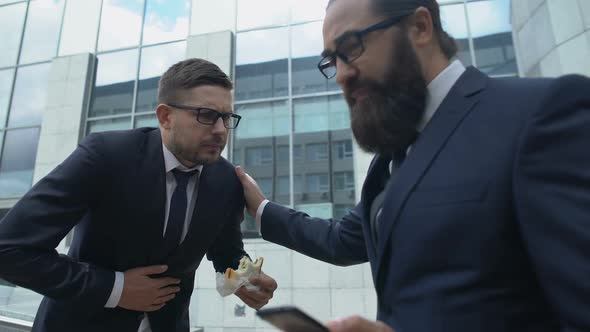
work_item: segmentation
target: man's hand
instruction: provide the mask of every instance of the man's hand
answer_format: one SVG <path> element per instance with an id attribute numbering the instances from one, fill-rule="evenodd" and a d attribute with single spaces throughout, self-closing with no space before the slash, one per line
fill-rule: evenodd
<path id="1" fill-rule="evenodd" d="M 251 277 L 249 280 L 252 285 L 259 286 L 260 290 L 256 291 L 250 291 L 243 286 L 235 292 L 235 295 L 239 297 L 242 301 L 250 307 L 254 309 L 259 309 L 268 303 L 273 296 L 274 291 L 277 289 L 277 284 L 275 280 L 262 272 L 257 276 Z"/>
<path id="2" fill-rule="evenodd" d="M 363 332 L 367 331 L 376 332 L 395 332 L 390 327 L 383 323 L 379 321 L 370 321 L 363 318 L 359 316 L 351 316 L 345 318 L 329 322 L 327 324 L 329 331 L 334 332 Z"/>
<path id="3" fill-rule="evenodd" d="M 244 190 L 244 194 L 246 201 L 248 211 L 252 217 L 256 217 L 256 212 L 260 204 L 266 199 L 256 182 L 253 178 L 244 171 L 241 167 L 237 166 L 235 169 L 236 173 L 242 184 Z"/>
<path id="4" fill-rule="evenodd" d="M 149 276 L 162 273 L 167 270 L 167 266 L 157 265 L 155 266 L 141 267 L 128 270 L 124 273 L 124 284 L 122 294 L 118 306 L 126 309 L 145 312 L 149 312 L 158 310 L 164 306 L 168 301 L 172 300 L 180 289 L 177 285 L 181 282 L 179 279 L 165 277 L 156 279 Z"/>

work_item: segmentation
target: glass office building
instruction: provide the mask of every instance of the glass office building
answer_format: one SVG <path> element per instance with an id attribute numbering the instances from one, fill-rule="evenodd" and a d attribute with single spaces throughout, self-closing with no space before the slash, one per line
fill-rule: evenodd
<path id="1" fill-rule="evenodd" d="M 26 1 L 0 0 L 0 39 L 3 45 L 0 55 L 0 217 L 34 184 L 64 159 L 87 133 L 158 125 L 155 115 L 157 85 L 160 75 L 173 63 L 189 57 L 202 57 L 215 62 L 235 80 L 234 110 L 244 117 L 238 129 L 233 131 L 225 156 L 236 164 L 243 165 L 257 181 L 268 198 L 319 217 L 340 218 L 359 200 L 362 182 L 371 157 L 360 151 L 352 137 L 346 103 L 334 80 L 327 81 L 316 69 L 322 47 L 321 25 L 327 0 L 32 0 Z M 353 312 L 374 318 L 376 301 L 368 265 L 345 268 L 333 267 L 263 241 L 259 237 L 251 218 L 242 223 L 246 248 L 253 257 L 264 256 L 266 272 L 276 278 L 281 285 L 272 304 L 295 303 L 323 320 Z M 473 65 L 492 76 L 516 76 L 522 73 L 517 63 L 513 37 L 510 0 L 440 0 L 443 26 L 457 41 L 460 47 L 458 58 L 466 65 Z M 209 331 L 256 331 L 270 329 L 237 299 L 218 297 L 211 265 L 205 261 L 198 270 L 191 310 L 192 323 Z M 0 281 L 0 320 L 13 320 L 30 326 L 40 299 L 40 295 Z M 63 241 L 58 250 L 67 250 L 68 241 Z"/>

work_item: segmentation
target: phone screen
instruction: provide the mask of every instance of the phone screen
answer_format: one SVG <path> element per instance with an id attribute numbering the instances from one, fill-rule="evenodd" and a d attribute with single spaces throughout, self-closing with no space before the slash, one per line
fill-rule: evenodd
<path id="1" fill-rule="evenodd" d="M 328 332 L 327 328 L 316 320 L 295 307 L 287 306 L 289 307 L 278 307 L 258 310 L 257 315 L 283 331 L 288 332 Z"/>

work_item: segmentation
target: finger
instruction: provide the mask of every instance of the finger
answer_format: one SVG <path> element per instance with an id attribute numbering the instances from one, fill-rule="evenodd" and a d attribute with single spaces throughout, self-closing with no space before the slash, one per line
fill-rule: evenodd
<path id="1" fill-rule="evenodd" d="M 278 286 L 275 280 L 262 272 L 259 275 L 249 278 L 250 284 L 258 286 L 262 289 L 272 292 L 277 289 Z"/>
<path id="2" fill-rule="evenodd" d="M 163 287 L 165 288 L 160 288 L 157 293 L 156 293 L 158 297 L 164 296 L 168 296 L 170 294 L 174 294 L 180 291 L 180 288 L 178 287 Z"/>
<path id="3" fill-rule="evenodd" d="M 247 180 L 245 171 L 239 166 L 236 166 L 235 168 L 236 174 L 242 183 L 243 183 Z"/>
<path id="4" fill-rule="evenodd" d="M 154 279 L 158 288 L 166 287 L 170 285 L 178 285 L 180 282 L 180 280 L 175 278 L 165 277 L 167 278 L 162 278 Z"/>
<path id="5" fill-rule="evenodd" d="M 164 272 L 168 269 L 168 265 L 155 265 L 151 266 L 141 267 L 133 269 L 133 271 L 139 273 L 137 274 L 147 276 L 150 275 L 159 274 Z"/>
<path id="6" fill-rule="evenodd" d="M 159 297 L 154 301 L 153 305 L 157 305 L 166 303 L 174 298 L 175 298 L 176 294 L 170 294 L 165 296 Z"/>

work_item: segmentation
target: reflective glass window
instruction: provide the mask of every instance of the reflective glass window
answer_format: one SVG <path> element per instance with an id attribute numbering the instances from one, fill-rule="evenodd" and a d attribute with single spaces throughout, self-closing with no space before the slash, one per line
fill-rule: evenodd
<path id="1" fill-rule="evenodd" d="M 11 108 L 10 108 L 8 124 L 9 127 L 41 125 L 42 117 L 47 97 L 47 88 L 49 76 L 50 63 L 43 63 L 43 64 L 21 67 L 16 72 L 16 78 Z"/>
<path id="2" fill-rule="evenodd" d="M 117 118 L 105 119 L 89 121 L 87 124 L 87 134 L 95 132 L 100 132 L 116 130 L 123 130 L 131 128 L 131 117 L 123 117 L 121 118 Z"/>
<path id="3" fill-rule="evenodd" d="M 320 73 L 317 67 L 323 47 L 322 34 L 322 22 L 315 22 L 306 24 L 298 25 L 292 27 L 292 47 L 291 51 L 292 57 L 292 93 L 295 95 L 322 92 L 332 90 L 340 90 L 335 79 L 328 80 Z"/>
<path id="4" fill-rule="evenodd" d="M 353 156 L 352 140 L 344 140 L 344 141 L 340 141 L 334 142 L 334 146 L 333 150 L 334 158 L 339 160 L 343 159 L 352 158 Z"/>
<path id="5" fill-rule="evenodd" d="M 99 35 L 98 50 L 103 51 L 139 45 L 144 1 L 104 0 L 102 9 Z"/>
<path id="6" fill-rule="evenodd" d="M 318 174 L 308 174 L 306 177 L 306 188 L 308 192 L 316 193 L 319 192 L 329 192 L 329 175 L 325 173 L 320 173 Z"/>
<path id="7" fill-rule="evenodd" d="M 441 18 L 443 29 L 455 39 L 458 47 L 457 57 L 465 66 L 472 65 L 472 59 L 469 44 L 469 37 L 465 13 L 465 6 L 462 4 L 455 4 L 451 5 L 445 5 L 440 7 Z"/>
<path id="8" fill-rule="evenodd" d="M 158 104 L 157 99 L 157 92 L 159 80 L 162 74 L 170 67 L 174 64 L 184 59 L 186 48 L 186 41 L 173 43 L 143 48 L 142 50 L 138 88 L 138 96 L 136 105 L 136 112 L 148 112 L 155 111 Z"/>
<path id="9" fill-rule="evenodd" d="M 279 28 L 277 29 L 269 29 L 240 33 L 236 36 L 236 64 L 235 73 L 236 77 L 235 100 L 257 99 L 284 96 L 288 95 L 288 34 L 287 28 Z"/>
<path id="10" fill-rule="evenodd" d="M 345 190 L 354 190 L 355 186 L 354 181 L 354 175 L 352 171 L 348 171 L 344 172 L 335 172 L 333 181 L 334 181 L 334 190 L 340 191 Z"/>
<path id="11" fill-rule="evenodd" d="M 306 147 L 306 160 L 309 161 L 317 161 L 328 160 L 328 144 L 326 143 L 314 143 L 312 144 L 308 144 Z"/>
<path id="12" fill-rule="evenodd" d="M 151 127 L 158 128 L 159 124 L 155 111 L 151 114 L 141 115 L 136 115 L 135 120 L 134 126 L 135 128 L 146 127 Z"/>
<path id="13" fill-rule="evenodd" d="M 152 44 L 165 42 L 175 40 L 184 39 L 187 37 L 189 26 L 189 17 L 190 1 L 184 0 L 168 0 L 164 1 L 158 0 L 147 0 L 143 37 L 143 45 Z"/>
<path id="14" fill-rule="evenodd" d="M 20 3 L 12 5 L 0 7 L 0 23 L 0 40 L 2 44 L 2 50 L 0 53 L 0 67 L 12 66 L 16 63 L 23 26 L 26 10 L 26 3 Z"/>
<path id="15" fill-rule="evenodd" d="M 287 175 L 283 176 L 279 176 L 278 188 L 277 189 L 279 195 L 289 195 L 290 191 L 290 177 Z M 294 175 L 294 193 L 297 194 L 302 192 L 301 187 L 301 175 Z"/>
<path id="16" fill-rule="evenodd" d="M 137 69 L 138 53 L 138 49 L 131 50 L 113 53 L 102 54 L 98 56 L 98 64 L 96 82 L 92 97 L 92 103 L 90 113 L 91 117 L 130 113 L 132 106 L 134 85 Z"/>
<path id="17" fill-rule="evenodd" d="M 291 16 L 291 22 L 296 23 L 315 20 L 322 20 L 325 15 L 325 11 L 328 1 L 329 0 L 298 0 L 293 3 L 292 7 Z M 321 32 L 321 28 L 319 31 Z"/>
<path id="18" fill-rule="evenodd" d="M 340 219 L 346 215 L 354 206 L 355 205 L 345 204 L 334 204 L 334 210 L 333 217 L 336 219 Z"/>
<path id="19" fill-rule="evenodd" d="M 350 128 L 350 121 L 348 107 L 341 94 L 335 96 L 317 97 L 294 100 L 294 128 L 297 133 L 322 131 L 342 129 Z"/>
<path id="20" fill-rule="evenodd" d="M 257 183 L 263 193 L 266 197 L 272 197 L 273 193 L 273 179 L 270 177 L 266 177 L 262 178 L 256 178 L 254 179 Z"/>
<path id="21" fill-rule="evenodd" d="M 273 154 L 272 147 L 267 146 L 265 147 L 255 147 L 246 149 L 246 166 L 253 166 L 272 165 L 273 161 Z"/>
<path id="22" fill-rule="evenodd" d="M 512 37 L 512 30 L 510 22 L 510 0 L 487 0 L 483 1 L 471 2 L 467 4 L 469 18 L 469 22 L 474 44 L 476 61 L 478 69 L 483 71 L 490 75 L 508 75 L 517 73 L 517 69 Z"/>
<path id="23" fill-rule="evenodd" d="M 221 31 L 235 31 L 236 21 L 236 0 L 217 0 L 213 1 L 209 0 L 193 0 L 191 8 L 191 22 L 190 27 L 191 31 L 191 35 L 196 35 Z M 219 15 L 219 13 L 223 13 L 223 15 Z"/>
<path id="24" fill-rule="evenodd" d="M 61 26 L 63 12 L 64 0 L 36 0 L 30 2 L 22 49 L 19 63 L 29 63 L 47 60 L 51 59 L 57 55 L 58 40 Z"/>
<path id="25" fill-rule="evenodd" d="M 287 24 L 289 21 L 289 14 L 290 6 L 283 1 L 271 0 L 237 0 L 237 29 L 240 30 L 249 29 L 266 26 Z"/>
<path id="26" fill-rule="evenodd" d="M 239 139 L 288 135 L 290 130 L 289 112 L 286 101 L 280 101 L 276 102 L 269 102 L 241 105 L 236 105 L 236 113 L 243 117 L 238 128 L 235 129 L 235 137 Z"/>
<path id="27" fill-rule="evenodd" d="M 68 0 L 66 5 L 60 42 L 59 55 L 68 55 L 86 52 L 94 53 L 96 45 L 99 23 L 101 0 Z"/>
<path id="28" fill-rule="evenodd" d="M 8 112 L 9 100 L 13 82 L 14 69 L 9 69 L 5 70 L 0 70 L 0 128 L 4 128 L 6 123 L 6 116 Z"/>
<path id="29" fill-rule="evenodd" d="M 28 128 L 26 129 L 10 130 L 6 132 L 5 142 L 2 153 L 2 157 L 0 161 L 0 197 L 3 198 L 20 196 L 30 189 L 32 182 L 33 173 L 36 157 L 40 128 Z"/>

